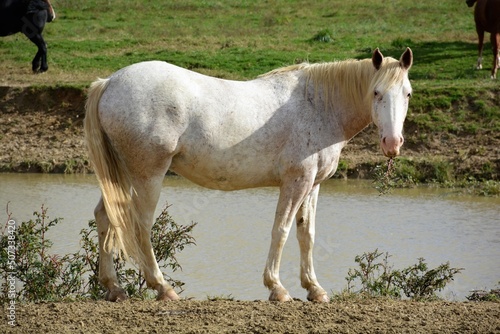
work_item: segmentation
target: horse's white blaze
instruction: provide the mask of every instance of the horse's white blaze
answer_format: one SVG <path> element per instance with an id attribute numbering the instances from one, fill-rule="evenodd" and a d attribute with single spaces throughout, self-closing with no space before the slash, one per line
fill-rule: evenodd
<path id="1" fill-rule="evenodd" d="M 320 64 L 301 64 L 275 70 L 254 80 L 241 82 L 212 78 L 162 62 L 145 62 L 132 65 L 113 74 L 110 78 L 96 81 L 91 86 L 86 107 L 85 132 L 89 154 L 102 191 L 102 196 L 95 210 L 99 239 L 100 261 L 100 281 L 108 290 L 107 300 L 122 300 L 127 296 L 118 283 L 112 260 L 113 251 L 120 251 L 132 257 L 142 269 L 148 285 L 158 291 L 158 299 L 178 299 L 177 295 L 165 281 L 152 252 L 150 232 L 165 173 L 170 169 L 200 185 L 215 189 L 229 190 L 276 185 L 280 191 L 272 232 L 272 239 L 263 275 L 265 285 L 271 292 L 269 299 L 283 301 L 292 299 L 278 278 L 281 255 L 293 222 L 297 221 L 297 237 L 300 247 L 301 284 L 307 290 L 309 300 L 328 301 L 327 294 L 316 278 L 312 260 L 314 239 L 316 206 L 320 183 L 335 174 L 341 150 L 351 138 L 373 121 L 381 128 L 382 151 L 388 156 L 398 155 L 402 140 L 402 129 L 411 90 L 407 75 L 413 56 L 409 48 L 400 59 L 384 58 L 377 48 L 371 59 Z M 374 98 L 374 91 L 380 91 L 379 99 Z"/>
<path id="2" fill-rule="evenodd" d="M 51 0 L 45 0 L 45 1 L 47 4 L 49 8 L 50 13 L 52 17 L 52 21 L 56 19 L 56 14 L 50 1 Z"/>
<path id="3" fill-rule="evenodd" d="M 397 156 L 404 141 L 403 132 L 403 124 L 407 113 L 409 101 L 411 94 L 411 86 L 407 77 L 406 77 L 401 85 L 395 85 L 384 92 L 377 90 L 374 94 L 374 99 L 373 112 L 374 122 L 378 127 L 380 131 L 381 148 L 385 155 L 389 157 Z"/>

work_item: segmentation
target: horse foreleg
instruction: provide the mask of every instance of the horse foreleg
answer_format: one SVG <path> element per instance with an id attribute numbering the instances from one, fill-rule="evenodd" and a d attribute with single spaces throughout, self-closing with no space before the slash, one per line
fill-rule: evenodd
<path id="1" fill-rule="evenodd" d="M 99 244 L 99 282 L 105 287 L 107 291 L 105 299 L 109 301 L 122 301 L 128 299 L 125 290 L 120 287 L 114 266 L 113 259 L 113 254 L 105 250 L 104 244 L 108 231 L 109 221 L 103 202 L 102 197 L 94 210 L 96 221 Z"/>
<path id="2" fill-rule="evenodd" d="M 313 264 L 313 251 L 315 232 L 315 223 L 316 207 L 319 190 L 319 185 L 316 185 L 311 192 L 306 198 L 300 207 L 296 215 L 297 229 L 297 237 L 299 244 L 301 257 L 300 264 L 300 269 L 301 283 L 302 287 L 308 291 L 307 299 L 311 301 L 328 302 L 328 297 L 326 291 L 322 288 L 317 280 Z"/>
<path id="3" fill-rule="evenodd" d="M 47 47 L 45 42 L 41 34 L 37 34 L 29 38 L 38 48 L 38 50 L 35 56 L 32 61 L 32 71 L 35 73 L 40 73 L 44 72 L 48 70 L 47 57 Z"/>
<path id="4" fill-rule="evenodd" d="M 298 208 L 311 188 L 310 183 L 303 180 L 296 180 L 296 182 L 284 183 L 281 188 L 276 213 L 275 220 L 272 231 L 272 240 L 263 276 L 265 286 L 271 291 L 269 300 L 274 301 L 290 301 L 293 299 L 280 281 L 279 272 L 281 257 L 284 245 L 288 237 L 291 226 Z"/>
<path id="5" fill-rule="evenodd" d="M 27 18 L 23 18 L 24 26 L 23 24 L 22 32 L 37 46 L 38 50 L 32 62 L 32 69 L 34 73 L 39 73 L 44 72 L 48 70 L 47 57 L 47 46 L 42 36 L 42 34 L 47 17 L 47 11 L 43 10 L 37 12 L 32 15 L 31 20 Z"/>

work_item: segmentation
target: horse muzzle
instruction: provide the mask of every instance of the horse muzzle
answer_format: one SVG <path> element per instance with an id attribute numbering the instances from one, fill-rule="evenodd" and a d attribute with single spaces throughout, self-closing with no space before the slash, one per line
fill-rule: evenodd
<path id="1" fill-rule="evenodd" d="M 404 137 L 401 135 L 395 135 L 393 136 L 384 136 L 381 140 L 381 148 L 383 152 L 386 157 L 391 158 L 398 156 L 400 153 L 400 149 L 404 142 Z"/>

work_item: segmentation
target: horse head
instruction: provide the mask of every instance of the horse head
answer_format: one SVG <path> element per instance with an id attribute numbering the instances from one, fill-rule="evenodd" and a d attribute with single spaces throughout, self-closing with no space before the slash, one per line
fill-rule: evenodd
<path id="1" fill-rule="evenodd" d="M 51 22 L 56 19 L 56 14 L 49 0 L 44 0 L 48 7 L 48 13 L 47 22 Z"/>
<path id="2" fill-rule="evenodd" d="M 404 141 L 404 138 L 402 134 L 404 121 L 407 113 L 409 101 L 412 92 L 412 88 L 408 78 L 408 72 L 412 65 L 413 61 L 413 55 L 410 47 L 402 54 L 399 61 L 389 57 L 384 59 L 383 55 L 378 48 L 374 52 L 372 58 L 372 63 L 376 70 L 375 75 L 370 86 L 370 94 L 372 94 L 372 120 L 379 129 L 380 133 L 380 144 L 384 155 L 391 158 L 397 156 Z"/>
<path id="3" fill-rule="evenodd" d="M 46 12 L 47 16 L 47 17 L 43 19 L 45 21 L 42 23 L 49 22 L 50 22 L 54 20 L 56 16 L 55 12 L 49 0 L 30 0 L 27 5 L 26 12 L 28 14 L 37 14 L 42 12 Z"/>

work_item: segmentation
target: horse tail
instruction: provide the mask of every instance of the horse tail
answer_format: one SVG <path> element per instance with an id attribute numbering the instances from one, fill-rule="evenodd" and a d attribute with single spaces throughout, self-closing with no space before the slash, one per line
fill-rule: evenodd
<path id="1" fill-rule="evenodd" d="M 141 236 L 148 231 L 140 223 L 137 206 L 134 200 L 135 195 L 130 175 L 125 163 L 111 143 L 100 122 L 98 104 L 109 83 L 109 79 L 98 79 L 90 86 L 86 106 L 86 114 L 84 124 L 85 139 L 90 160 L 102 191 L 102 198 L 109 221 L 108 229 L 104 243 L 104 249 L 108 252 L 112 252 L 127 259 L 131 256 L 140 266 L 143 258 L 140 245 Z"/>

